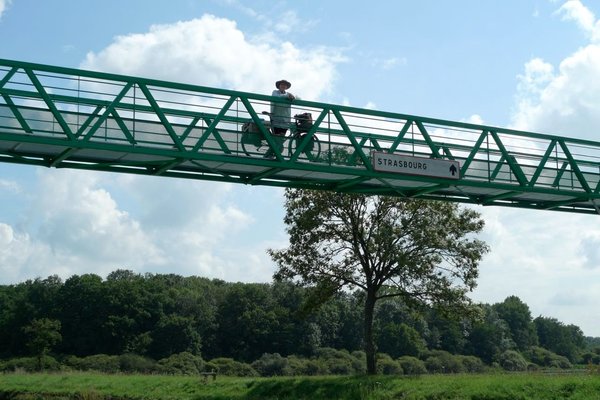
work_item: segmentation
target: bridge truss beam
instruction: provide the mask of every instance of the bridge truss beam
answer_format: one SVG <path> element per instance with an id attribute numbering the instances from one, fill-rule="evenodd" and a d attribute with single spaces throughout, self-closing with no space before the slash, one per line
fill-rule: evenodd
<path id="1" fill-rule="evenodd" d="M 50 167 L 83 169 L 261 185 L 422 198 L 467 203 L 595 214 L 600 214 L 600 142 L 380 111 L 298 100 L 292 103 L 293 113 L 311 113 L 315 118 L 306 138 L 317 138 L 320 144 L 319 153 L 310 152 L 307 140 L 280 150 L 261 115 L 275 99 L 265 95 L 126 76 L 0 59 L 0 162 L 27 164 Z M 457 179 L 416 174 L 379 171 L 373 163 L 373 153 L 412 157 L 416 160 L 445 160 L 460 165 Z M 259 151 L 253 152 L 244 147 L 244 125 L 250 121 L 254 123 L 263 142 L 274 150 L 275 160 L 264 159 Z"/>

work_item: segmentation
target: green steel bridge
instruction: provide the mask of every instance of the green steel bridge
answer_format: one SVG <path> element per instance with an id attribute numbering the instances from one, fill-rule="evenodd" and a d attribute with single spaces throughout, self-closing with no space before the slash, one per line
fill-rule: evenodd
<path id="1" fill-rule="evenodd" d="M 262 114 L 275 99 L 265 95 L 178 83 L 0 59 L 0 161 L 50 167 L 83 169 L 261 185 L 419 198 L 489 205 L 600 214 L 600 142 L 584 140 L 373 110 L 299 100 L 291 102 L 292 114 L 311 113 L 314 122 L 298 140 L 287 139 L 281 151 L 274 136 L 268 134 L 268 122 Z M 264 149 L 273 148 L 275 159 L 263 158 Z"/>

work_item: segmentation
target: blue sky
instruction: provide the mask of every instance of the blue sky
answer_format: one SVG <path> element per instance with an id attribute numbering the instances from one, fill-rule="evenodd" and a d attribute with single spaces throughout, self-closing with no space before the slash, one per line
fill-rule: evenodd
<path id="1" fill-rule="evenodd" d="M 292 82 L 292 92 L 305 99 L 460 121 L 468 121 L 531 131 L 598 140 L 600 123 L 600 5 L 591 1 L 538 0 L 382 1 L 251 1 L 223 0 L 151 2 L 141 0 L 90 2 L 75 0 L 0 0 L 0 58 L 134 75 L 270 94 L 275 80 L 286 78 Z M 287 238 L 283 222 L 283 192 L 279 189 L 116 174 L 48 169 L 0 164 L 0 285 L 56 274 L 62 277 L 91 272 L 104 276 L 118 267 L 141 272 L 199 275 L 244 282 L 269 281 L 275 267 L 264 250 L 286 246 Z M 600 230 L 598 217 L 513 209 L 475 207 L 487 220 L 483 237 L 493 250 L 481 263 L 479 285 L 472 297 L 477 301 L 493 303 L 515 294 L 530 306 L 533 316 L 543 315 L 580 326 L 586 335 L 600 336 L 600 314 L 596 306 L 600 301 Z"/>

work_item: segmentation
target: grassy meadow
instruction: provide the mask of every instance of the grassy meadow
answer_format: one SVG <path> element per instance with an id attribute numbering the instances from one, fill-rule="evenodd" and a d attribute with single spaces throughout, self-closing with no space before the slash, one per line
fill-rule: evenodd
<path id="1" fill-rule="evenodd" d="M 533 373 L 462 375 L 430 375 L 418 377 L 396 377 L 388 376 L 366 377 L 293 377 L 271 378 L 242 378 L 218 377 L 215 382 L 210 378 L 206 383 L 202 378 L 194 377 L 147 375 L 111 375 L 80 373 L 62 373 L 58 374 L 0 374 L 0 400 L 42 400 L 46 399 L 111 400 L 143 399 L 150 400 L 205 400 L 245 399 L 276 400 L 360 399 L 371 400 L 379 399 L 432 400 L 456 399 L 483 400 L 555 400 L 562 399 L 585 400 L 600 399 L 600 374 L 552 374 Z"/>

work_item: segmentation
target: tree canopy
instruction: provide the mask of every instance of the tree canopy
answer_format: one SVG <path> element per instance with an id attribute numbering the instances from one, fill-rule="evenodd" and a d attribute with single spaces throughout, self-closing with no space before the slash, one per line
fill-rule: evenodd
<path id="1" fill-rule="evenodd" d="M 316 293 L 324 297 L 345 287 L 358 288 L 364 292 L 364 338 L 368 374 L 376 373 L 373 325 L 374 308 L 377 300 L 398 296 L 408 303 L 428 304 L 445 308 L 464 307 L 471 304 L 466 294 L 475 287 L 479 261 L 488 250 L 487 245 L 474 236 L 483 229 L 484 223 L 477 212 L 450 203 L 410 199 L 294 189 L 286 189 L 286 214 L 284 219 L 289 235 L 289 246 L 285 249 L 268 251 L 279 266 L 274 278 L 281 280 L 294 280 L 304 285 L 317 288 Z"/>

